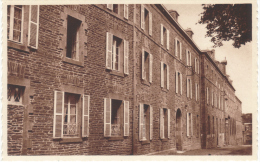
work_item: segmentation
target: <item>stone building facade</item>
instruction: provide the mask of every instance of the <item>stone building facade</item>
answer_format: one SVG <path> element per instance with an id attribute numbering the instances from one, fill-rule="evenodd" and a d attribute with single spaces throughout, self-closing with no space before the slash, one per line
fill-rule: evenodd
<path id="1" fill-rule="evenodd" d="M 213 147 L 226 144 L 237 144 L 236 124 L 241 124 L 241 101 L 235 97 L 235 90 L 225 71 L 226 62 L 218 63 L 213 56 L 215 51 L 201 51 L 192 40 L 193 32 L 189 29 L 183 30 L 178 21 L 178 13 L 172 10 L 168 11 L 163 5 L 121 4 L 98 4 L 96 5 L 40 5 L 25 6 L 11 5 L 7 6 L 8 82 L 7 106 L 8 122 L 8 155 L 96 155 L 103 154 L 112 155 L 147 154 L 170 150 L 187 150 Z M 207 104 L 207 88 L 214 91 L 214 105 Z M 213 70 L 211 74 L 208 69 Z"/>

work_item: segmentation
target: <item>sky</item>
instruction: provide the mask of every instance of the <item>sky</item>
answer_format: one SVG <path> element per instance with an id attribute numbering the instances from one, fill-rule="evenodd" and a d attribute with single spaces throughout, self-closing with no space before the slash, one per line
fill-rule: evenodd
<path id="1" fill-rule="evenodd" d="M 232 46 L 233 41 L 223 42 L 224 46 L 213 48 L 214 43 L 210 42 L 210 37 L 205 37 L 207 29 L 205 24 L 198 24 L 199 18 L 200 20 L 200 15 L 203 11 L 202 5 L 198 4 L 163 4 L 168 10 L 172 9 L 177 11 L 179 14 L 178 21 L 181 26 L 184 30 L 190 27 L 194 34 L 193 39 L 195 43 L 201 50 L 207 50 L 215 49 L 215 59 L 222 62 L 226 57 L 227 63 L 227 68 L 226 66 L 227 73 L 233 81 L 233 85 L 236 90 L 235 94 L 242 102 L 242 113 L 252 113 L 257 107 L 253 107 L 252 94 L 252 44 L 251 42 L 241 46 L 239 49 Z"/>

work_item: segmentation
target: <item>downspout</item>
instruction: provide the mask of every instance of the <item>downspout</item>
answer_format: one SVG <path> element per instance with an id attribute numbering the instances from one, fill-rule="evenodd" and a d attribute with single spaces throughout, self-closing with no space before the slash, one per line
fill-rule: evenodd
<path id="1" fill-rule="evenodd" d="M 135 155 L 137 151 L 136 148 L 136 132 L 135 132 L 137 125 L 136 127 L 136 122 L 135 120 L 137 104 L 136 103 L 136 53 L 135 49 L 136 43 L 136 33 L 135 29 L 136 23 L 136 4 L 134 4 L 133 15 L 133 103 L 134 101 L 133 108 L 133 115 L 132 119 L 133 121 L 132 138 L 133 136 L 132 141 L 132 155 Z"/>

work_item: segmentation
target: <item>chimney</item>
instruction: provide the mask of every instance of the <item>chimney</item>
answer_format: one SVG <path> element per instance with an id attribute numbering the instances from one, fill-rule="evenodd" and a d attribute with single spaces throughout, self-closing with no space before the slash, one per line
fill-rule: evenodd
<path id="1" fill-rule="evenodd" d="M 227 61 L 225 57 L 225 61 L 224 59 L 221 63 L 221 67 L 223 68 L 221 68 L 223 71 L 224 75 L 226 75 L 226 69 Z"/>
<path id="2" fill-rule="evenodd" d="M 177 11 L 173 10 L 169 10 L 170 15 L 171 15 L 176 22 L 178 22 L 178 17 L 179 15 Z"/>
<path id="3" fill-rule="evenodd" d="M 194 34 L 192 30 L 190 29 L 192 28 L 189 28 L 184 31 L 190 36 L 188 37 L 192 38 L 193 33 Z"/>

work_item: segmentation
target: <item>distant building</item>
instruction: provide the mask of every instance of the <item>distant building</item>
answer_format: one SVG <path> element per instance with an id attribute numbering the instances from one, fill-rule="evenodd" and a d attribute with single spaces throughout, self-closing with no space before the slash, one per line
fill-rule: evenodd
<path id="1" fill-rule="evenodd" d="M 243 136 L 243 144 L 248 145 L 252 145 L 252 114 L 250 113 L 246 113 L 248 114 L 243 114 L 242 116 L 242 120 L 244 125 Z"/>

